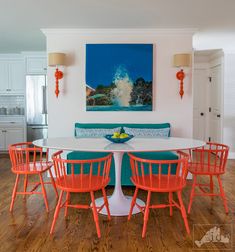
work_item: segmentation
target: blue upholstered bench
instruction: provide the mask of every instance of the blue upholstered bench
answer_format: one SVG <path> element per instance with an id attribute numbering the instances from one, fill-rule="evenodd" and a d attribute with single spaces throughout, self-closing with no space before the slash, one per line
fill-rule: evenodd
<path id="1" fill-rule="evenodd" d="M 75 137 L 82 137 L 83 132 L 88 132 L 93 129 L 111 129 L 124 127 L 134 129 L 147 129 L 151 130 L 157 129 L 161 130 L 162 129 L 167 129 L 167 136 L 170 136 L 170 123 L 154 124 L 107 124 L 79 123 L 75 123 Z M 160 160 L 171 160 L 178 159 L 178 157 L 175 153 L 171 152 L 136 152 L 133 154 L 142 158 Z M 87 159 L 98 158 L 108 154 L 103 152 L 92 152 L 76 151 L 68 153 L 67 158 L 70 160 L 79 160 L 77 159 L 83 160 Z M 122 185 L 132 185 L 132 182 L 130 181 L 131 171 L 129 159 L 128 155 L 125 153 L 123 157 L 122 165 L 122 169 L 121 180 Z M 109 184 L 114 186 L 115 182 L 115 173 L 114 160 L 112 160 L 111 168 L 110 173 L 111 180 Z"/>

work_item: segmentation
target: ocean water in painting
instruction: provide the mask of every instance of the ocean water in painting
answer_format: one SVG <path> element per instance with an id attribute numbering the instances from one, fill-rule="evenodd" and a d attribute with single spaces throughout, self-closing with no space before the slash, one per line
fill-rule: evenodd
<path id="1" fill-rule="evenodd" d="M 87 106 L 87 111 L 152 111 L 152 106 L 150 105 L 134 106 L 116 106 L 113 105 L 109 106 Z"/>
<path id="2" fill-rule="evenodd" d="M 152 79 L 153 57 L 153 44 L 86 44 L 86 107 L 87 111 L 152 111 Z"/>

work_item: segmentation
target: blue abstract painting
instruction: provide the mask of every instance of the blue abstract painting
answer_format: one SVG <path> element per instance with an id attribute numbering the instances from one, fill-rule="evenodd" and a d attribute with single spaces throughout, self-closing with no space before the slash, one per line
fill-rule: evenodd
<path id="1" fill-rule="evenodd" d="M 153 44 L 86 44 L 86 111 L 152 111 L 153 81 Z"/>

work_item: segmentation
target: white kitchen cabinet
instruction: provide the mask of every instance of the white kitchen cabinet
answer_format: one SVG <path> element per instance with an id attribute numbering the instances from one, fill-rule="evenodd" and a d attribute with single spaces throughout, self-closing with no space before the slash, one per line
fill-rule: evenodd
<path id="1" fill-rule="evenodd" d="M 6 147 L 8 148 L 9 145 L 14 143 L 23 142 L 24 142 L 24 129 L 22 128 L 10 128 L 6 130 Z"/>
<path id="2" fill-rule="evenodd" d="M 43 56 L 39 57 L 40 56 L 28 56 L 26 60 L 26 73 L 29 74 L 46 74 L 47 70 L 47 58 Z"/>
<path id="3" fill-rule="evenodd" d="M 1 129 L 0 127 L 0 151 L 4 151 L 6 147 L 4 146 L 6 146 L 5 139 L 5 134 L 4 130 L 6 129 Z"/>
<path id="4" fill-rule="evenodd" d="M 11 92 L 16 93 L 24 93 L 25 91 L 26 82 L 25 81 L 25 71 L 24 62 L 22 61 L 14 61 L 9 63 L 9 81 Z"/>
<path id="5" fill-rule="evenodd" d="M 22 59 L 13 59 L 7 60 L 1 60 L 0 63 L 0 93 L 3 94 L 24 94 L 25 92 L 25 71 L 24 60 Z"/>
<path id="6" fill-rule="evenodd" d="M 19 128 L 21 127 L 17 128 L 0 128 L 0 151 L 7 151 L 10 144 L 13 144 L 19 142 L 24 142 L 25 140 L 24 133 L 24 129 L 23 127 Z"/>
<path id="7" fill-rule="evenodd" d="M 7 92 L 8 86 L 8 77 L 9 79 L 8 72 L 8 64 L 4 61 L 0 61 L 0 92 L 3 93 Z"/>

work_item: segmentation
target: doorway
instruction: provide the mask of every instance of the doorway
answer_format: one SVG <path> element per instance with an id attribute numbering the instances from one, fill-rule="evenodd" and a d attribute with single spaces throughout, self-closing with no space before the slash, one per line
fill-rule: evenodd
<path id="1" fill-rule="evenodd" d="M 193 137 L 204 141 L 217 142 L 222 142 L 222 121 L 223 117 L 222 113 L 223 109 L 223 99 L 222 101 L 223 93 L 223 50 L 207 50 L 203 51 L 194 51 L 194 60 L 193 83 Z"/>

